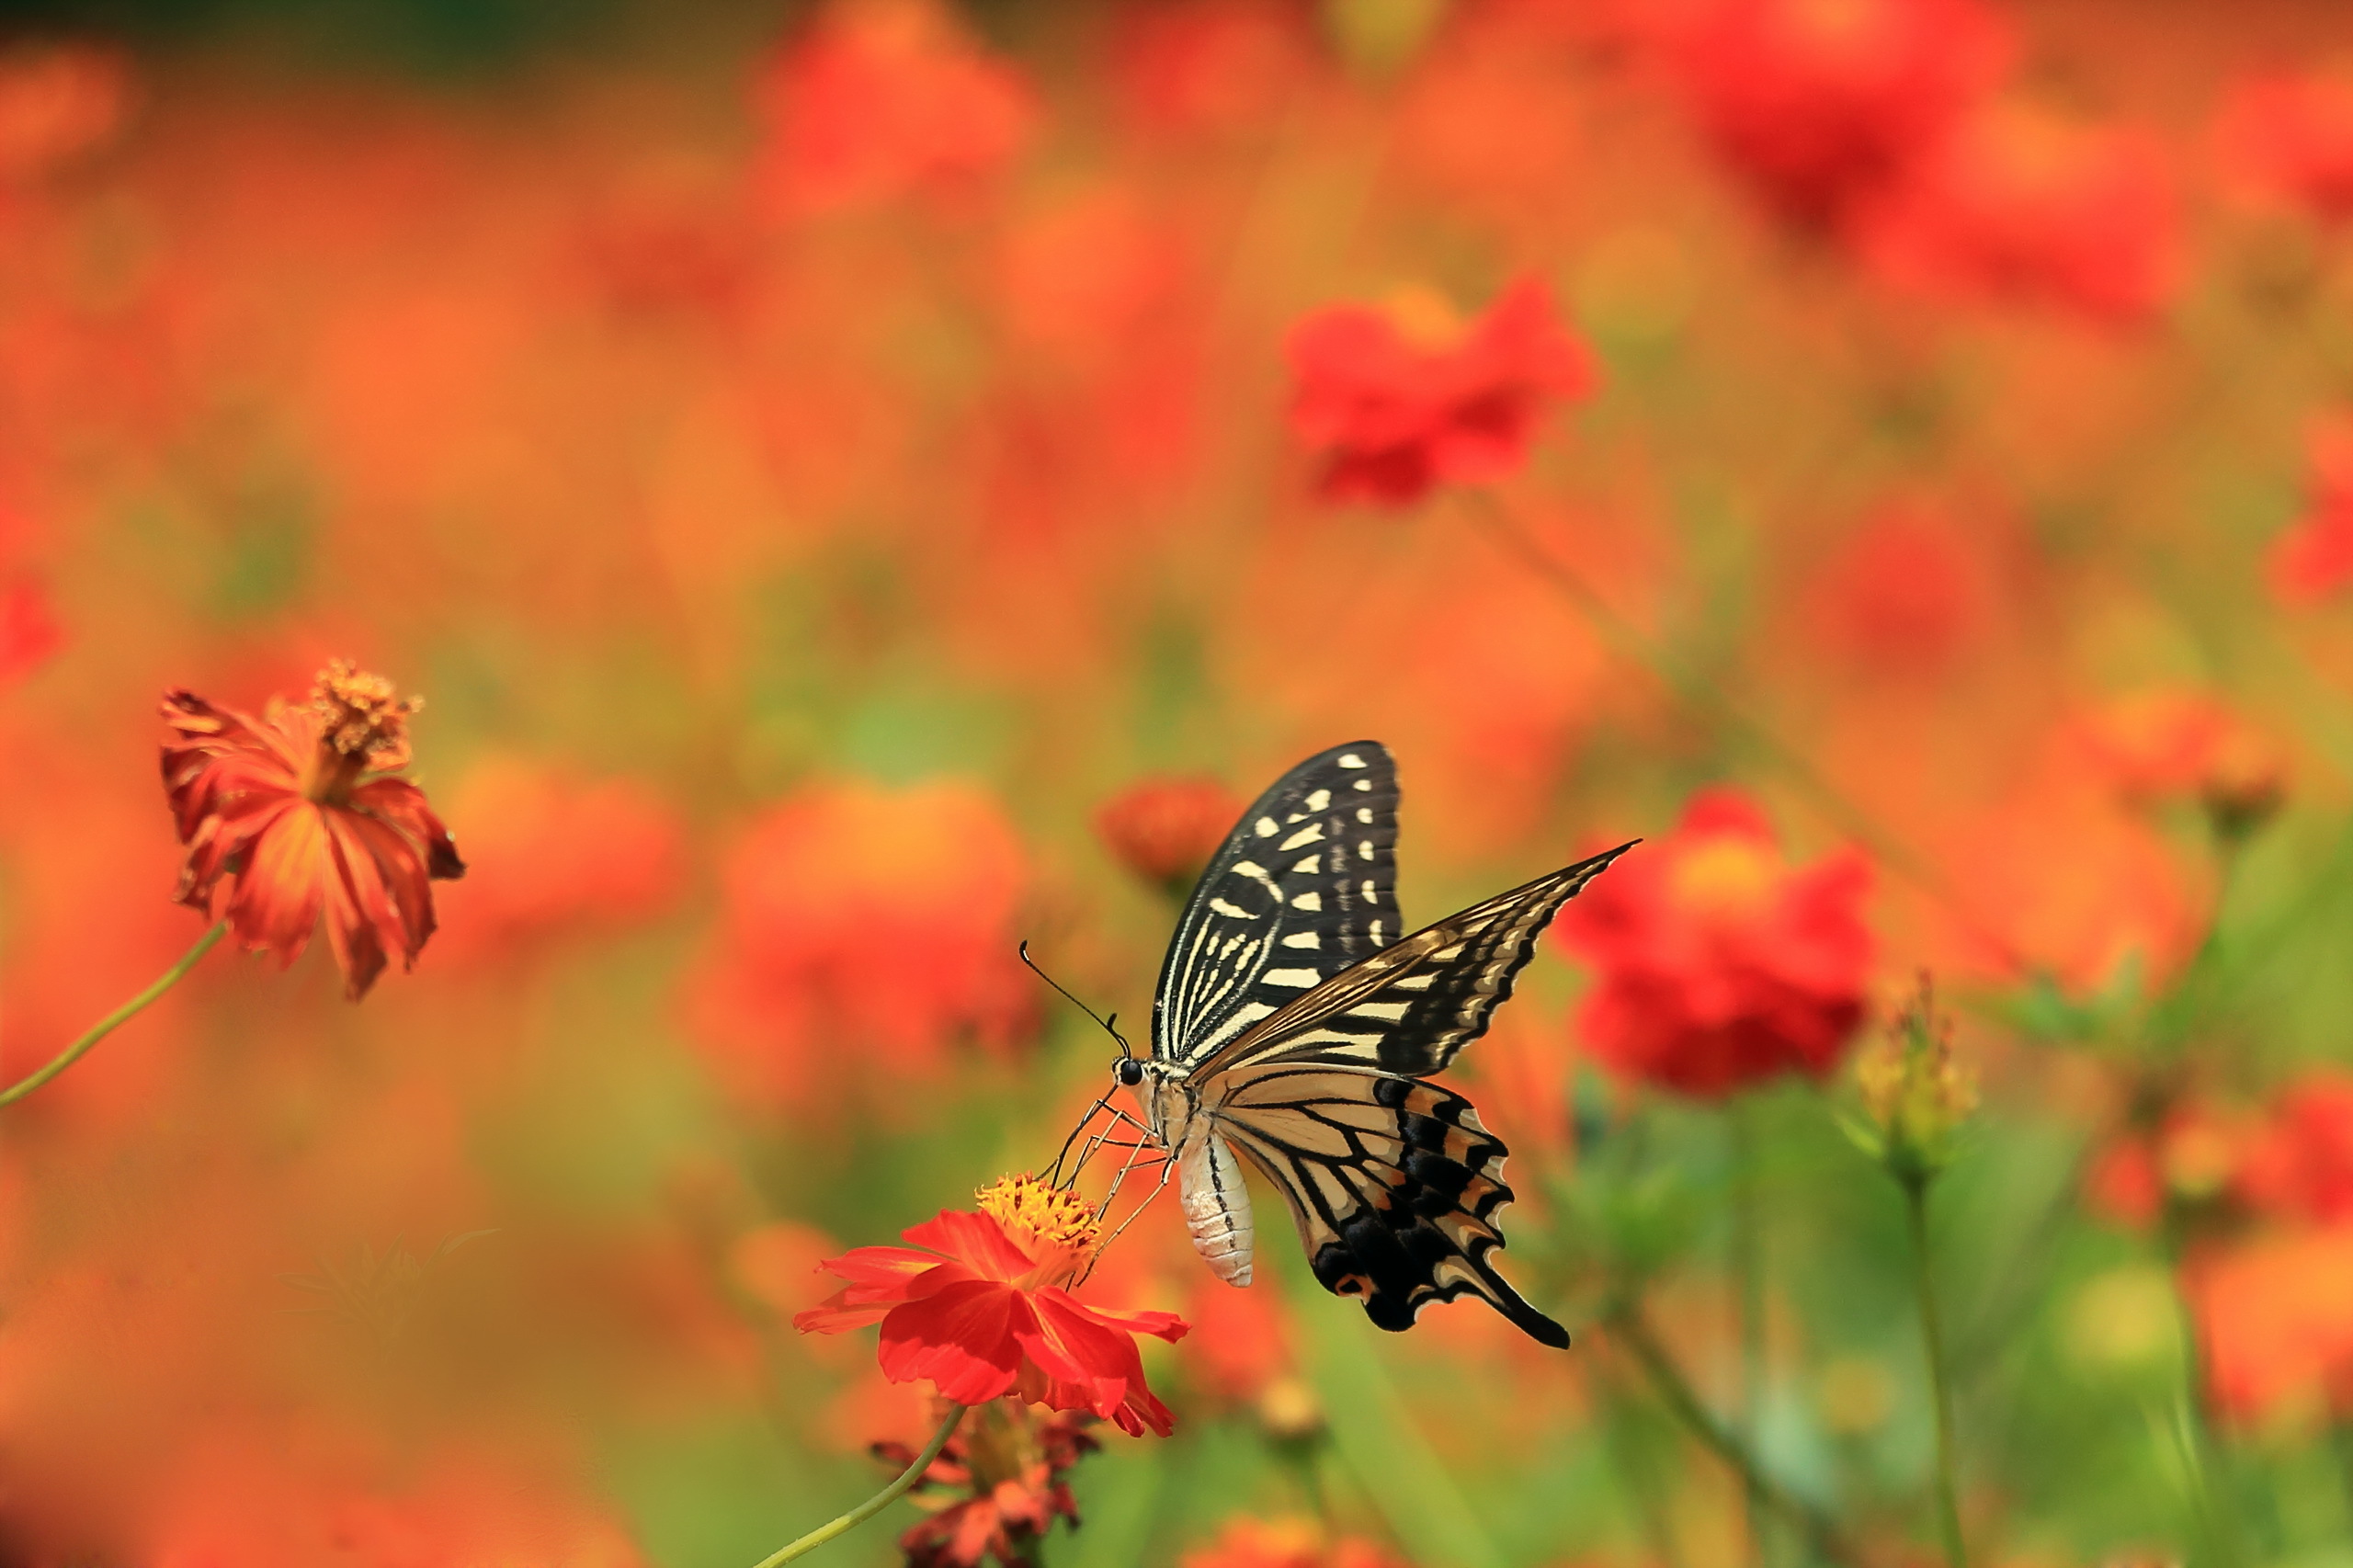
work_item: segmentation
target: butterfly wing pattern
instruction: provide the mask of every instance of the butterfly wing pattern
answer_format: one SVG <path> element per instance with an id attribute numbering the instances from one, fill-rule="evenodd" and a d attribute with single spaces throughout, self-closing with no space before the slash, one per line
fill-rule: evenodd
<path id="1" fill-rule="evenodd" d="M 1166 962 L 1155 1012 L 1155 1055 L 1184 1073 L 1198 1116 L 1282 1191 L 1318 1281 L 1334 1293 L 1360 1300 L 1377 1326 L 1403 1331 L 1427 1303 L 1475 1293 L 1542 1344 L 1565 1347 L 1567 1332 L 1522 1299 L 1487 1260 L 1505 1244 L 1495 1217 L 1513 1196 L 1502 1175 L 1507 1151 L 1461 1095 L 1425 1081 L 1483 1032 L 1556 911 L 1630 846 L 1579 862 L 1400 938 L 1393 935 L 1394 773 L 1385 750 L 1369 742 L 1321 753 L 1287 774 L 1245 817 L 1193 895 Z M 1263 855 L 1258 843 L 1289 843 L 1311 823 L 1325 831 L 1293 846 L 1318 846 L 1324 858 Z M 1350 853 L 1378 870 L 1344 886 Z M 1341 792 L 1380 801 L 1363 820 Z M 1291 913 L 1299 893 L 1311 895 L 1306 922 Z M 1317 940 L 1285 945 L 1284 938 L 1310 930 Z"/>
<path id="2" fill-rule="evenodd" d="M 1360 742 L 1324 751 L 1290 770 L 1244 813 L 1189 897 L 1164 962 L 1154 1005 L 1154 1056 L 1181 1063 L 1196 1061 L 1343 970 L 1394 941 L 1404 931 L 1393 901 L 1397 791 L 1393 761 L 1379 743 Z"/>

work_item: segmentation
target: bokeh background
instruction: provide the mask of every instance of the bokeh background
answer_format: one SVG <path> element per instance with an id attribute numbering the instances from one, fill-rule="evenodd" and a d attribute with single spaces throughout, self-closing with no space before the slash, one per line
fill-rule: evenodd
<path id="1" fill-rule="evenodd" d="M 1928 1208 L 1954 1386 L 1961 1510 L 1980 1562 L 2353 1564 L 2353 21 L 2334 5 L 2066 0 L 843 0 L 824 6 L 110 2 L 8 6 L 0 120 L 0 1064 L 13 1080 L 172 960 L 202 924 L 168 902 L 177 856 L 154 765 L 166 685 L 254 707 L 347 655 L 424 695 L 415 768 L 471 863 L 418 966 L 351 1006 L 322 949 L 290 968 L 225 952 L 55 1085 L 0 1115 L 0 1562 L 171 1567 L 745 1564 L 880 1483 L 867 1444 L 926 1429 L 921 1399 L 881 1383 L 865 1336 L 804 1340 L 788 1320 L 827 1290 L 812 1267 L 1044 1161 L 1104 1078 L 1108 1042 L 1015 964 L 1017 940 L 1097 1007 L 1142 1019 L 1184 870 L 1234 805 L 1311 750 L 1370 735 L 1400 758 L 1404 910 L 1423 919 L 1637 835 L 1613 902 L 1564 924 L 1458 1078 L 1516 1151 L 1506 1273 L 1580 1335 L 1563 1356 L 1461 1302 L 1392 1337 L 1313 1289 L 1269 1205 L 1263 1282 L 1245 1295 L 1210 1281 L 1163 1209 L 1123 1238 L 1098 1287 L 1198 1325 L 1149 1367 L 1180 1419 L 1172 1439 L 1109 1439 L 1068 1476 L 1086 1523 L 1045 1543 L 1055 1564 L 1309 1562 L 1223 1533 L 1233 1517 L 1302 1518 L 1427 1568 L 1794 1568 L 1810 1548 L 1752 1510 L 1597 1319 L 1633 1293 L 1700 1393 L 1773 1474 L 1889 1565 L 1934 1560 L 1933 1427 L 1900 1191 L 1840 1128 L 1862 1112 L 1849 1066 L 1928 969 L 1983 1098 Z M 1523 398 L 1532 426 L 1483 471 L 1390 493 L 1338 485 L 1299 407 L 1301 323 L 1360 305 L 1438 365 L 1513 288 L 1544 296 L 1590 384 Z M 814 1561 L 888 1563 L 904 1509 Z"/>

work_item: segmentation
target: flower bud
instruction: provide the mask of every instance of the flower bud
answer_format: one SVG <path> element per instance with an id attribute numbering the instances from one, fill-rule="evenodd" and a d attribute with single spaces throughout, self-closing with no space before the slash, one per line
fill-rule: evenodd
<path id="1" fill-rule="evenodd" d="M 1862 1054 L 1857 1064 L 1857 1080 L 1870 1124 L 1867 1145 L 1901 1181 L 1915 1182 L 1930 1178 L 1951 1161 L 1956 1133 L 1979 1102 L 1974 1072 L 1952 1060 L 1949 1018 L 1935 1012 L 1931 984 L 1924 974 L 1916 998 L 1899 1012 L 1887 1039 Z"/>

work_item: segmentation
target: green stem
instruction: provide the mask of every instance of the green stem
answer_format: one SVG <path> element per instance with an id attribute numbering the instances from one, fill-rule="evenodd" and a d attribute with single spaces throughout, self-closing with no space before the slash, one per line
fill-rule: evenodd
<path id="1" fill-rule="evenodd" d="M 2180 1415 L 2193 1499 L 2209 1540 L 2211 1559 L 2224 1568 L 2237 1568 L 2245 1561 L 2234 1493 L 2225 1491 L 2222 1483 L 2228 1481 L 2208 1415 L 2205 1356 L 2188 1286 L 2182 1223 L 2177 1214 L 2168 1214 L 2160 1230 L 2177 1310 L 2183 1372 Z"/>
<path id="2" fill-rule="evenodd" d="M 1707 1409 L 1633 1302 L 1620 1301 L 1603 1319 L 1614 1341 L 1624 1347 L 1648 1378 L 1655 1393 L 1683 1425 L 1741 1479 L 1768 1508 L 1802 1535 L 1821 1559 L 1840 1568 L 1862 1568 L 1863 1559 L 1833 1521 L 1818 1508 L 1791 1494 L 1771 1479 L 1740 1439 Z"/>
<path id="3" fill-rule="evenodd" d="M 157 1000 L 192 969 L 227 932 L 226 920 L 212 925 L 176 964 L 150 985 L 94 1025 L 50 1062 L 0 1093 L 0 1108 L 19 1101 L 60 1074 L 115 1029 Z"/>
<path id="4" fill-rule="evenodd" d="M 1933 1283 L 1927 1223 L 1927 1179 L 1916 1177 L 1902 1181 L 1914 1260 L 1915 1285 L 1936 1422 L 1937 1451 L 1936 1486 L 1938 1518 L 1948 1568 L 1968 1568 L 1958 1504 L 1951 1392 L 1938 1312 Z"/>
<path id="5" fill-rule="evenodd" d="M 777 1568 L 855 1528 L 901 1497 L 918 1482 L 952 1436 L 967 1412 L 968 1406 L 954 1404 L 930 1441 L 900 1475 L 866 1502 L 811 1531 L 761 1560 L 756 1568 Z"/>
<path id="6" fill-rule="evenodd" d="M 1752 1448 L 1758 1444 L 1763 1410 L 1766 1357 L 1763 1277 L 1759 1229 L 1763 1216 L 1757 1187 L 1756 1139 L 1750 1101 L 1742 1096 L 1728 1108 L 1732 1149 L 1732 1223 L 1730 1256 L 1741 1357 L 1741 1421 L 1745 1438 Z M 1744 1487 L 1744 1507 L 1749 1559 L 1756 1565 L 1768 1562 L 1765 1501 L 1753 1483 Z"/>

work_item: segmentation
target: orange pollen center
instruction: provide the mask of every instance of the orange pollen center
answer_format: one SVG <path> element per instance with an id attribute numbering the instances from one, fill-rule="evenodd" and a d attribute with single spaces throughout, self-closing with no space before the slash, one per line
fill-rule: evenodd
<path id="1" fill-rule="evenodd" d="M 1101 1229 L 1093 1208 L 1074 1193 L 1056 1189 L 1030 1175 L 1007 1176 L 977 1192 L 980 1210 L 993 1218 L 1010 1237 L 1026 1249 L 1055 1249 L 1075 1255 L 1090 1252 L 1100 1243 Z"/>
<path id="2" fill-rule="evenodd" d="M 319 724 L 319 749 L 306 793 L 315 800 L 339 799 L 366 772 L 396 770 L 412 760 L 406 720 L 422 707 L 421 698 L 401 699 L 389 679 L 359 669 L 347 659 L 331 662 L 316 677 L 307 705 Z"/>

